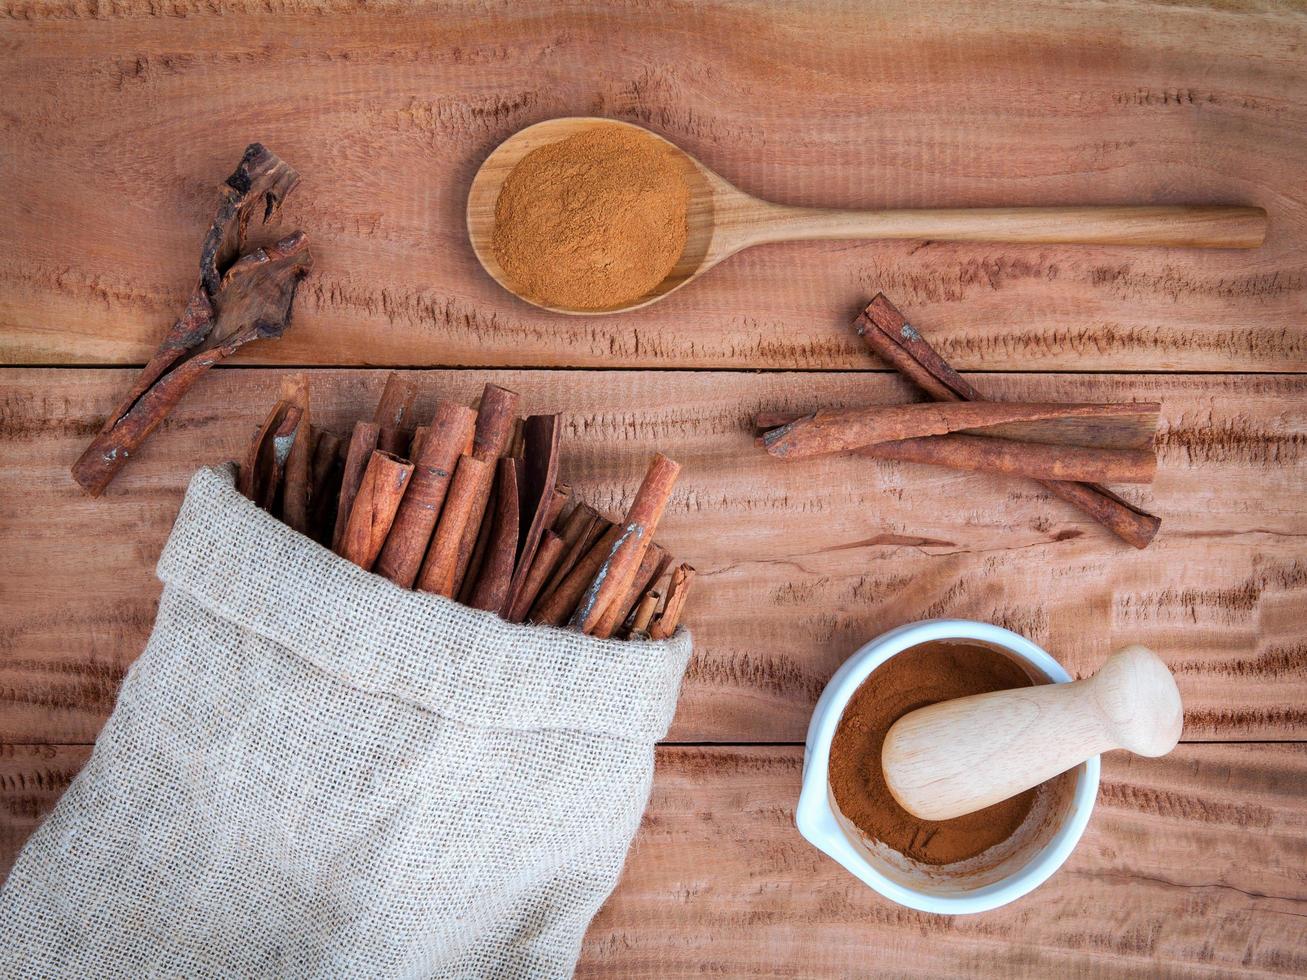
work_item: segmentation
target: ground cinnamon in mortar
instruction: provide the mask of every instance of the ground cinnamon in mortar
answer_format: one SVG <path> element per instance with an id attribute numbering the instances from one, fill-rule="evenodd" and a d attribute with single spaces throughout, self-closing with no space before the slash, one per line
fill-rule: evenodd
<path id="1" fill-rule="evenodd" d="M 507 177 L 496 200 L 493 248 L 502 271 L 518 294 L 543 305 L 578 310 L 602 310 L 633 302 L 657 286 L 674 267 L 686 244 L 689 188 L 675 149 L 648 133 L 608 124 L 531 151 L 520 160 Z"/>
<path id="2" fill-rule="evenodd" d="M 1016 663 L 986 647 L 960 642 L 939 642 L 920 645 L 898 654 L 876 669 L 855 693 L 844 712 L 832 742 L 829 772 L 830 787 L 841 812 L 868 836 L 921 863 L 938 866 L 972 858 L 1011 836 L 1028 816 L 1038 790 L 1034 789 L 980 811 L 945 821 L 922 820 L 908 813 L 893 798 L 882 775 L 881 752 L 886 734 L 895 721 L 913 710 L 938 702 L 988 692 L 1030 686 L 1032 681 Z"/>

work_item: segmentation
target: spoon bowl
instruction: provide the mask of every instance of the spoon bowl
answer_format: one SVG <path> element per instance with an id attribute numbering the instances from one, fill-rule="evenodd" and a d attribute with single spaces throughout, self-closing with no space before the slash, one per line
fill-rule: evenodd
<path id="1" fill-rule="evenodd" d="M 747 247 L 770 242 L 825 239 L 920 239 L 1017 243 L 1166 245 L 1192 247 L 1256 247 L 1264 240 L 1267 213 L 1256 206 L 1141 206 L 859 210 L 794 207 L 765 201 L 743 192 L 684 150 L 643 126 L 600 117 L 564 117 L 539 122 L 514 133 L 495 148 L 476 172 L 469 191 L 466 217 L 469 237 L 476 256 L 491 277 L 512 294 L 546 310 L 575 315 L 599 315 L 638 309 L 652 304 L 703 275 L 726 258 Z M 674 150 L 689 188 L 686 244 L 679 259 L 665 278 L 641 297 L 609 308 L 579 309 L 551 306 L 521 295 L 498 262 L 493 245 L 496 203 L 504 183 L 516 165 L 531 151 L 600 126 L 624 128 L 657 140 Z"/>

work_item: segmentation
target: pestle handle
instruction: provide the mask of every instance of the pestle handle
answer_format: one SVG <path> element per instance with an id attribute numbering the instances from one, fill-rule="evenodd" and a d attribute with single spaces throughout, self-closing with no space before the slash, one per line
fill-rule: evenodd
<path id="1" fill-rule="evenodd" d="M 1105 751 L 1123 748 L 1144 756 L 1162 756 L 1176 746 L 1182 730 L 1182 704 L 1174 679 L 1161 658 L 1143 646 L 1133 645 L 1111 655 L 1093 677 L 1071 683 L 1049 684 L 973 696 L 928 706 L 909 713 L 892 725 L 883 745 L 882 764 L 889 789 L 901 806 L 922 819 L 950 819 L 998 803 L 1056 776 Z"/>
<path id="2" fill-rule="evenodd" d="M 1213 248 L 1252 248 L 1262 245 L 1267 227 L 1267 213 L 1259 207 L 1195 205 L 1019 207 L 862 211 L 792 207 L 757 201 L 748 216 L 750 243 L 804 239 L 917 239 L 1019 243 L 1134 245 Z"/>

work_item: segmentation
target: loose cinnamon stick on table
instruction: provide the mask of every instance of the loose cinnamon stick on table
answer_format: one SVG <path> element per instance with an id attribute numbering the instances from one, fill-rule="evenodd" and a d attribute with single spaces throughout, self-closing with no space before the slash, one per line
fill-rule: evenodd
<path id="1" fill-rule="evenodd" d="M 341 556 L 367 570 L 371 570 L 383 546 L 414 469 L 411 463 L 382 450 L 374 450 L 370 458 L 351 508 L 341 546 Z"/>
<path id="2" fill-rule="evenodd" d="M 613 546 L 617 543 L 622 530 L 619 525 L 610 525 L 583 554 L 555 587 L 545 592 L 537 602 L 529 617 L 530 621 L 540 624 L 558 626 L 571 616 L 579 601 L 609 556 Z"/>
<path id="3" fill-rule="evenodd" d="M 332 550 L 343 556 L 342 543 L 352 507 L 372 455 L 377 446 L 380 428 L 375 422 L 357 421 L 354 426 L 344 463 L 335 524 L 332 537 Z"/>
<path id="4" fill-rule="evenodd" d="M 684 562 L 673 571 L 667 593 L 667 598 L 663 611 L 650 628 L 649 635 L 651 640 L 662 640 L 671 637 L 675 632 L 681 619 L 691 585 L 696 574 L 695 568 Z"/>
<path id="5" fill-rule="evenodd" d="M 1103 449 L 955 433 L 879 443 L 854 450 L 859 455 L 880 459 L 916 462 L 962 470 L 987 472 L 1054 480 L 1075 480 L 1109 483 L 1152 483 L 1156 469 L 1156 455 L 1152 451 L 1140 449 Z M 764 431 L 781 427 L 804 417 L 785 413 L 764 413 L 757 416 L 756 427 Z M 758 445 L 763 445 L 763 436 L 758 436 Z"/>
<path id="6" fill-rule="evenodd" d="M 389 372 L 372 421 L 380 427 L 378 448 L 396 455 L 405 455 L 409 450 L 409 444 L 412 437 L 409 427 L 417 394 L 417 384 L 402 377 L 397 372 Z"/>
<path id="7" fill-rule="evenodd" d="M 427 551 L 458 460 L 474 429 L 477 414 L 472 409 L 451 401 L 440 401 L 427 435 L 420 446 L 420 455 L 413 459 L 414 471 L 374 569 L 376 573 L 404 588 L 412 587 Z"/>
<path id="8" fill-rule="evenodd" d="M 771 455 L 787 459 L 800 459 L 823 454 L 844 452 L 876 444 L 1026 422 L 1141 417 L 1155 419 L 1161 407 L 1156 403 L 1084 404 L 974 402 L 933 402 L 841 410 L 822 410 L 763 434 L 764 446 Z"/>
<path id="9" fill-rule="evenodd" d="M 506 453 L 513 434 L 518 409 L 519 395 L 515 392 L 494 384 L 488 384 L 484 387 L 479 407 L 471 454 L 474 458 L 491 464 Z M 488 528 L 484 539 L 481 533 L 491 494 L 495 469 L 492 465 L 476 492 L 469 518 L 464 529 L 454 581 L 455 593 L 469 597 L 478 576 L 484 545 L 478 550 L 478 540 L 488 541 Z"/>
<path id="10" fill-rule="evenodd" d="M 552 530 L 546 530 L 542 537 L 522 586 L 515 599 L 510 603 L 506 617 L 511 622 L 519 623 L 523 621 L 547 580 L 553 572 L 562 558 L 566 547 L 561 536 Z"/>
<path id="11" fill-rule="evenodd" d="M 301 431 L 302 412 L 300 408 L 285 398 L 276 403 L 260 428 L 248 451 L 245 463 L 240 470 L 238 485 L 240 492 L 262 509 L 275 514 L 281 493 L 286 463 Z"/>
<path id="12" fill-rule="evenodd" d="M 281 383 L 282 399 L 296 406 L 300 411 L 300 423 L 286 460 L 281 505 L 281 515 L 283 522 L 295 530 L 307 534 L 309 527 L 310 458 L 312 453 L 308 377 L 304 372 L 283 376 Z"/>
<path id="13" fill-rule="evenodd" d="M 656 542 L 649 545 L 635 574 L 630 577 L 626 590 L 608 608 L 600 618 L 591 635 L 600 638 L 608 638 L 614 635 L 625 623 L 644 594 L 649 591 L 671 562 L 671 556 Z"/>
<path id="14" fill-rule="evenodd" d="M 601 564 L 591 585 L 580 598 L 569 625 L 585 633 L 592 633 L 609 605 L 624 595 L 653 537 L 671 494 L 680 466 L 659 452 L 653 458 L 631 506 L 619 527 L 620 533 L 607 557 Z"/>
<path id="15" fill-rule="evenodd" d="M 513 572 L 519 535 L 519 460 L 505 457 L 498 461 L 496 472 L 495 505 L 493 525 L 478 579 L 467 604 L 478 609 L 502 613 L 507 603 Z"/>
<path id="16" fill-rule="evenodd" d="M 471 518 L 481 487 L 493 480 L 495 465 L 468 455 L 460 456 L 431 544 L 415 585 L 416 589 L 453 598 L 456 591 L 456 577 L 464 531 Z"/>
<path id="17" fill-rule="evenodd" d="M 883 357 L 934 398 L 943 401 L 984 401 L 980 393 L 947 364 L 882 294 L 878 294 L 855 321 L 855 327 L 873 352 Z M 1059 497 L 1079 507 L 1097 521 L 1136 548 L 1146 548 L 1160 527 L 1161 520 L 1130 504 L 1097 483 L 1038 480 L 1040 484 Z"/>
<path id="18" fill-rule="evenodd" d="M 202 374 L 247 343 L 264 338 L 278 338 L 289 325 L 296 287 L 313 265 L 306 235 L 297 231 L 273 245 L 246 253 L 247 229 L 256 213 L 265 225 L 273 219 L 299 179 L 297 172 L 256 142 L 247 148 L 237 168 L 222 186 L 220 201 L 201 249 L 198 282 L 183 313 L 173 325 L 123 401 L 111 412 L 95 439 L 72 467 L 73 478 L 90 494 L 97 497 Z"/>

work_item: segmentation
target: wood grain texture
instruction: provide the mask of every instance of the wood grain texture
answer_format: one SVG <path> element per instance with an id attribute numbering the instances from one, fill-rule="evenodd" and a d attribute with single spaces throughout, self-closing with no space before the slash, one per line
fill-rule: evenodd
<path id="1" fill-rule="evenodd" d="M 1307 752 L 1303 745 L 1184 745 L 1166 759 L 1105 757 L 1098 803 L 1085 836 L 1065 867 L 1037 891 L 1007 908 L 982 915 L 945 918 L 896 907 L 874 894 L 800 838 L 792 823 L 803 761 L 798 747 L 660 748 L 651 802 L 619 883 L 587 934 L 578 975 L 666 978 L 679 976 L 988 975 L 1014 976 L 1087 975 L 1301 975 L 1307 968 L 1301 921 L 1307 910 Z M 25 841 L 90 755 L 87 746 L 0 745 L 0 882 Z"/>
<path id="2" fill-rule="evenodd" d="M 305 175 L 282 220 L 312 233 L 319 264 L 301 290 L 288 337 L 241 353 L 244 363 L 848 368 L 872 363 L 847 327 L 851 313 L 882 288 L 960 369 L 1307 370 L 1307 193 L 1300 172 L 1307 149 L 1307 19 L 1300 6 L 1247 0 L 1183 6 L 1132 0 L 1114 4 L 846 2 L 565 5 L 495 0 L 470 6 L 294 0 L 234 4 L 7 0 L 0 65 L 0 248 L 0 361 L 31 364 L 142 363 L 185 302 L 213 186 L 249 139 L 262 139 Z M 499 290 L 476 264 L 464 232 L 464 198 L 474 169 L 498 142 L 524 125 L 574 113 L 637 121 L 672 139 L 745 191 L 789 205 L 867 208 L 1098 204 L 1256 203 L 1271 214 L 1267 245 L 1251 252 L 929 243 L 800 243 L 752 248 L 649 311 L 577 321 L 536 311 Z"/>
<path id="3" fill-rule="evenodd" d="M 1307 378 L 1290 376 L 988 375 L 971 378 L 992 397 L 1063 401 L 1144 399 L 1162 402 L 1157 481 L 1122 493 L 1165 519 L 1157 541 L 1143 553 L 1128 549 L 1034 484 L 901 463 L 840 456 L 787 464 L 754 446 L 751 420 L 756 413 L 906 401 L 907 385 L 888 374 L 788 373 L 419 371 L 418 415 L 430 414 L 438 397 L 471 402 L 488 380 L 521 392 L 524 410 L 563 413 L 561 481 L 612 518 L 626 512 L 651 453 L 662 450 L 684 466 L 657 538 L 672 554 L 700 570 L 685 618 L 697 641 L 671 738 L 686 741 L 801 741 L 813 703 L 835 667 L 864 642 L 909 620 L 949 615 L 997 623 L 1031 636 L 1080 676 L 1093 672 L 1112 649 L 1137 641 L 1159 652 L 1176 674 L 1186 705 L 1186 739 L 1285 739 L 1307 733 L 1307 560 Z M 108 713 L 124 671 L 144 646 L 159 593 L 152 569 L 195 466 L 240 456 L 260 418 L 239 407 L 274 403 L 281 372 L 269 369 L 222 369 L 205 378 L 98 503 L 83 496 L 66 469 L 131 378 L 129 369 L 0 371 L 0 551 L 17 557 L 0 594 L 0 738 L 16 741 L 91 741 Z M 316 424 L 344 433 L 354 418 L 369 415 L 384 382 L 384 371 L 316 370 L 309 373 Z"/>
<path id="4" fill-rule="evenodd" d="M 803 761 L 799 747 L 667 748 L 660 752 L 651 803 L 617 889 L 589 929 L 578 976 L 670 977 L 689 976 L 1161 976 L 1302 975 L 1307 969 L 1302 923 L 1307 907 L 1307 748 L 1303 745 L 1185 745 L 1164 759 L 1105 756 L 1098 803 L 1084 837 L 1066 865 L 1040 889 L 1004 909 L 978 915 L 943 917 L 909 910 L 884 901 L 801 838 L 792 823 Z"/>

